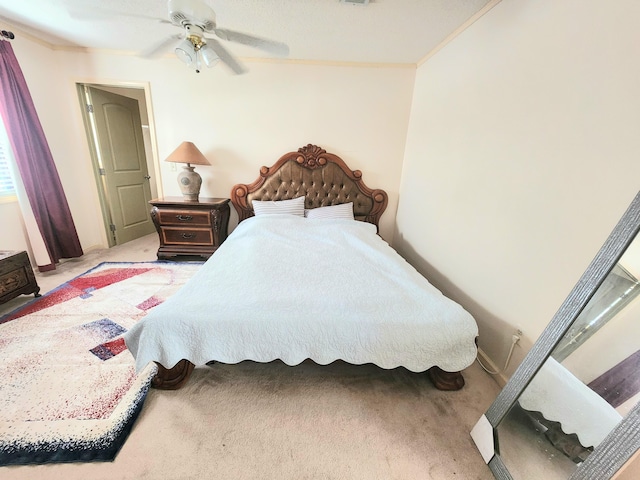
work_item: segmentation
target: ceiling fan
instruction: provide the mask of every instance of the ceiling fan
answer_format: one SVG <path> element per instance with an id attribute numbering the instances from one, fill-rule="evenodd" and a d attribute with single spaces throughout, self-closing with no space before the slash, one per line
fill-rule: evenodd
<path id="1" fill-rule="evenodd" d="M 222 44 L 218 39 L 241 44 L 261 50 L 283 58 L 289 54 L 289 47 L 283 43 L 236 31 L 217 27 L 215 11 L 203 0 L 168 0 L 168 20 L 155 18 L 144 15 L 125 15 L 154 20 L 180 27 L 183 31 L 178 34 L 171 35 L 140 54 L 143 58 L 156 58 L 173 49 L 177 57 L 199 73 L 203 64 L 207 67 L 212 67 L 220 61 L 230 68 L 236 74 L 241 74 L 247 72 L 245 68 Z M 76 16 L 87 18 L 103 17 L 116 13 L 97 8 L 92 12 L 76 13 Z M 205 34 L 212 34 L 215 38 Z"/>
<path id="2" fill-rule="evenodd" d="M 204 36 L 208 32 L 222 40 L 238 43 L 262 50 L 280 57 L 287 56 L 289 52 L 288 46 L 283 43 L 223 28 L 218 28 L 214 10 L 202 0 L 168 0 L 168 10 L 170 23 L 183 29 L 182 34 L 172 35 L 150 49 L 142 53 L 145 58 L 152 58 L 163 54 L 172 46 L 176 55 L 179 59 L 199 72 L 203 63 L 208 67 L 212 67 L 220 61 L 227 65 L 234 73 L 240 74 L 246 71 L 242 64 L 215 38 Z"/>

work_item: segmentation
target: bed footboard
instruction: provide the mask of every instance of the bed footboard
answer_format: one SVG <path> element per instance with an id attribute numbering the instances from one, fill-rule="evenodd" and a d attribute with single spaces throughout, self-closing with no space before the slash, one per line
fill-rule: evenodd
<path id="1" fill-rule="evenodd" d="M 165 390 L 175 390 L 181 388 L 188 380 L 195 366 L 195 365 L 187 360 L 182 359 L 172 368 L 168 369 L 156 362 L 158 367 L 158 371 L 151 384 L 155 388 Z"/>
<path id="2" fill-rule="evenodd" d="M 465 385 L 465 381 L 461 373 L 462 372 L 447 372 L 436 366 L 429 368 L 428 373 L 430 378 L 435 387 L 440 390 L 447 391 L 451 391 L 460 390 Z"/>

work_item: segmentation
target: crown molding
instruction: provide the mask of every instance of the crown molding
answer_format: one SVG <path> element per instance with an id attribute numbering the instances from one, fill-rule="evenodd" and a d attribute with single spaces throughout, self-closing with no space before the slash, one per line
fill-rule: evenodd
<path id="1" fill-rule="evenodd" d="M 372 62 L 339 61 L 323 60 L 289 59 L 258 57 L 236 57 L 245 62 L 254 63 L 289 64 L 308 65 L 365 68 L 383 68 L 416 69 L 418 64 L 412 63 L 394 63 Z M 98 54 L 128 56 L 138 56 L 137 52 L 84 47 L 66 46 L 57 46 L 48 44 L 49 48 L 55 51 L 62 51 L 89 54 Z M 173 54 L 169 52 L 157 58 L 175 58 Z"/>
<path id="2" fill-rule="evenodd" d="M 33 42 L 50 49 L 54 49 L 54 45 L 31 34 L 21 28 L 22 27 L 17 26 L 5 18 L 0 16 L 0 20 L 4 24 L 8 25 L 7 28 L 11 30 L 16 35 L 16 39 L 12 40 L 15 41 L 21 38 L 25 38 Z"/>

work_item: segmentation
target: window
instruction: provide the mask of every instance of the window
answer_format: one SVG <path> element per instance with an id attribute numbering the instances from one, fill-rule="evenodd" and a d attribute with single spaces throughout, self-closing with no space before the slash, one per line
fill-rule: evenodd
<path id="1" fill-rule="evenodd" d="M 16 194 L 9 163 L 9 156 L 11 152 L 8 140 L 4 126 L 0 119 L 0 201 L 7 200 L 14 200 Z"/>

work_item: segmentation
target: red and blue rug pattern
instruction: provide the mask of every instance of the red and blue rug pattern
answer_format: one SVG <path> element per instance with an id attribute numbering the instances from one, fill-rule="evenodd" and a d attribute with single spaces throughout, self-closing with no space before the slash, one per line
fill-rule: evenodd
<path id="1" fill-rule="evenodd" d="M 136 375 L 133 358 L 120 336 L 148 312 L 178 290 L 200 268 L 201 262 L 128 262 L 124 263 L 103 263 L 20 308 L 0 318 L 0 462 L 0 466 L 85 461 L 112 461 L 127 438 L 144 403 L 156 366 L 152 363 Z"/>

